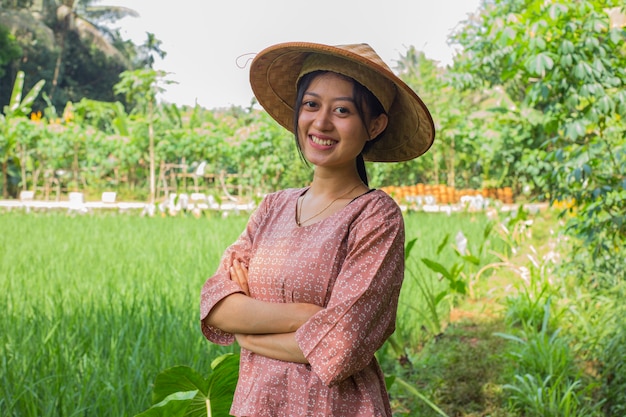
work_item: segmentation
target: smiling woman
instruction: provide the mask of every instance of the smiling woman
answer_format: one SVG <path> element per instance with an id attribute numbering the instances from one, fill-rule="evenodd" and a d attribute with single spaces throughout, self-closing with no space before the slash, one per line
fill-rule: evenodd
<path id="1" fill-rule="evenodd" d="M 275 192 L 264 198 L 239 239 L 227 249 L 215 274 L 204 284 L 201 294 L 201 327 L 205 336 L 214 343 L 228 345 L 237 340 L 241 347 L 240 373 L 231 411 L 236 416 L 288 415 L 309 416 L 392 416 L 383 374 L 374 354 L 394 331 L 399 294 L 404 275 L 404 224 L 402 214 L 394 200 L 382 191 L 369 188 L 364 161 L 394 162 L 416 158 L 428 150 L 434 139 L 434 126 L 429 112 L 418 96 L 388 68 L 376 53 L 366 44 L 338 46 L 304 43 L 289 43 L 272 46 L 257 55 L 251 66 L 250 81 L 259 103 L 283 126 L 295 133 L 295 141 L 304 159 L 315 167 L 312 181 L 308 187 Z"/>
<path id="2" fill-rule="evenodd" d="M 382 107 L 371 104 L 379 102 L 366 88 L 350 79 L 333 72 L 312 72 L 302 77 L 299 90 L 302 96 L 296 99 L 295 113 L 299 115 L 297 124 L 295 128 L 298 147 L 308 161 L 320 169 L 324 166 L 338 166 L 342 163 L 346 163 L 351 167 L 352 163 L 361 153 L 369 142 L 375 139 L 386 128 L 388 119 Z M 367 179 L 364 175 L 361 180 L 367 185 Z M 369 105 L 362 97 L 367 95 Z M 359 168 L 364 170 L 362 159 Z M 367 114 L 364 113 L 364 106 L 367 110 Z"/>

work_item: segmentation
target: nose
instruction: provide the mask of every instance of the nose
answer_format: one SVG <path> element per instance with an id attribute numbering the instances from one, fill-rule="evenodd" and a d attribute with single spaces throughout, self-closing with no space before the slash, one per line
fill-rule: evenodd
<path id="1" fill-rule="evenodd" d="M 329 111 L 321 109 L 315 113 L 315 118 L 313 122 L 313 126 L 321 131 L 327 131 L 332 129 L 331 115 Z"/>

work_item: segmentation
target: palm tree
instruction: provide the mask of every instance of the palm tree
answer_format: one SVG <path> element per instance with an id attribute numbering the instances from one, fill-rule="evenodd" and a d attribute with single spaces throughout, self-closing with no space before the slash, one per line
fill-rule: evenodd
<path id="1" fill-rule="evenodd" d="M 110 29 L 102 23 L 113 21 L 129 16 L 138 17 L 138 12 L 125 7 L 115 6 L 93 5 L 94 0 L 59 0 L 54 15 L 56 39 L 59 49 L 53 75 L 50 96 L 52 98 L 59 82 L 66 46 L 66 41 L 69 34 L 74 32 L 81 42 L 95 47 L 106 56 L 117 61 L 127 69 L 131 68 L 128 59 L 110 42 L 114 37 Z"/>
<path id="2" fill-rule="evenodd" d="M 102 66 L 102 59 L 96 58 L 91 51 L 98 50 L 117 74 L 132 68 L 129 57 L 136 58 L 137 48 L 122 41 L 118 32 L 106 25 L 127 16 L 138 16 L 137 12 L 127 7 L 94 5 L 98 0 L 32 0 L 28 1 L 8 0 L 0 0 L 0 25 L 5 26 L 18 41 L 24 54 L 21 60 L 12 62 L 12 72 L 8 76 L 10 81 L 19 70 L 23 70 L 32 75 L 47 79 L 50 87 L 47 95 L 52 99 L 58 87 L 64 84 L 62 80 L 69 54 L 77 50 L 83 51 L 81 56 L 72 55 L 72 62 L 78 62 L 95 67 Z M 74 85 L 82 86 L 81 80 L 71 80 Z"/>

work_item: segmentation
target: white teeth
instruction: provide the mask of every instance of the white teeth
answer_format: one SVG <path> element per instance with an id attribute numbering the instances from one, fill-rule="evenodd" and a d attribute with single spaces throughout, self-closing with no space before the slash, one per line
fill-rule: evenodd
<path id="1" fill-rule="evenodd" d="M 324 140 L 312 135 L 311 136 L 311 140 L 315 143 L 324 146 L 331 146 L 334 142 L 335 141 L 329 140 Z"/>

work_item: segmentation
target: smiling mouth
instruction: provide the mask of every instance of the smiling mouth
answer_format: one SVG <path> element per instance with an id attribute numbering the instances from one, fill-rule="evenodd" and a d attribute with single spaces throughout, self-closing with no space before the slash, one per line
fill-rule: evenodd
<path id="1" fill-rule="evenodd" d="M 323 139 L 316 137 L 318 136 L 310 135 L 309 137 L 312 142 L 319 145 L 326 146 L 330 146 L 334 144 L 336 142 L 335 141 L 328 139 Z"/>

